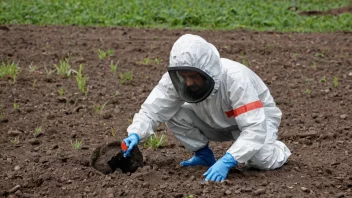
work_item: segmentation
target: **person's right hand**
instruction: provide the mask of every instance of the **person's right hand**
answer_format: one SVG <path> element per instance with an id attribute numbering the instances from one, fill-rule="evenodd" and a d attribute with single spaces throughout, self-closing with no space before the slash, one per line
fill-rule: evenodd
<path id="1" fill-rule="evenodd" d="M 124 139 L 121 145 L 122 150 L 124 154 L 124 158 L 125 157 L 129 156 L 131 151 L 132 151 L 133 147 L 137 145 L 138 144 L 140 139 L 138 135 L 139 134 L 133 133 L 131 133 L 128 137 Z"/>

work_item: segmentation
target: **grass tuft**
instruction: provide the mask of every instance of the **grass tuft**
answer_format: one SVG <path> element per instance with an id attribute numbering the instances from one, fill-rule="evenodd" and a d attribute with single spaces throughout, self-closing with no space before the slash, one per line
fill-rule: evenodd
<path id="1" fill-rule="evenodd" d="M 0 79 L 3 78 L 12 78 L 14 82 L 15 82 L 19 73 L 19 68 L 17 64 L 13 62 L 12 63 L 8 63 L 2 62 L 0 66 Z"/>
<path id="2" fill-rule="evenodd" d="M 147 148 L 151 148 L 156 149 L 162 147 L 166 145 L 166 136 L 164 135 L 158 136 L 158 135 L 154 133 L 154 134 L 149 137 L 144 144 L 144 147 Z"/>

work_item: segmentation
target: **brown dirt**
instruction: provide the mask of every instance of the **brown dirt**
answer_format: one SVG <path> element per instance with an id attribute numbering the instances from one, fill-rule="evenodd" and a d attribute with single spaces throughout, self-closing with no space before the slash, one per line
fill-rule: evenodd
<path id="1" fill-rule="evenodd" d="M 352 13 L 352 6 L 349 6 L 345 7 L 337 8 L 325 11 L 319 11 L 315 10 L 305 11 L 300 12 L 300 15 L 306 15 L 310 16 L 315 15 L 339 15 L 345 13 Z"/>
<path id="2" fill-rule="evenodd" d="M 150 29 L 44 26 L 11 25 L 0 29 L 0 61 L 16 61 L 21 68 L 17 83 L 4 79 L 0 80 L 0 101 L 2 117 L 0 121 L 0 191 L 8 197 L 180 197 L 191 195 L 198 197 L 344 197 L 351 197 L 352 176 L 352 129 L 352 33 L 263 33 L 244 31 L 203 31 Z M 248 64 L 268 85 L 278 105 L 283 112 L 280 134 L 281 138 L 294 153 L 283 168 L 272 171 L 262 171 L 239 169 L 233 169 L 228 176 L 228 182 L 217 184 L 201 184 L 201 176 L 207 169 L 203 167 L 181 168 L 179 162 L 192 156 L 192 153 L 186 151 L 162 125 L 158 129 L 158 134 L 165 134 L 169 140 L 167 146 L 161 149 L 153 150 L 139 147 L 144 157 L 144 167 L 131 174 L 113 173 L 105 176 L 88 165 L 93 150 L 99 146 L 111 141 L 120 140 L 126 136 L 126 129 L 135 113 L 166 70 L 170 48 L 175 40 L 184 33 L 193 33 L 202 36 L 214 44 L 224 57 Z M 74 77 L 63 78 L 54 73 L 48 78 L 43 65 L 52 70 L 64 57 L 70 57 L 70 62 L 75 70 L 83 63 L 83 73 L 89 76 L 88 83 L 89 92 L 87 96 L 79 92 Z M 222 156 L 232 142 L 216 143 L 210 144 L 217 158 Z M 119 82 L 119 72 L 133 71 L 133 80 L 122 85 Z M 109 59 L 99 60 L 97 50 L 115 49 L 115 54 Z M 82 150 L 72 149 L 71 141 L 83 140 Z M 117 75 L 110 71 L 110 60 L 118 63 Z M 38 125 L 42 127 L 42 135 L 33 138 L 32 133 Z M 144 58 L 159 59 L 161 64 L 143 62 Z M 103 111 L 95 113 L 95 106 L 107 103 Z M 61 86 L 67 89 L 65 96 L 60 96 L 57 91 Z M 39 69 L 35 72 L 30 72 L 29 64 L 36 65 Z M 9 142 L 16 136 L 20 139 L 17 145 Z M 333 78 L 338 77 L 338 86 L 333 86 Z M 19 110 L 14 110 L 13 102 L 19 103 Z M 111 128 L 115 129 L 116 135 L 112 136 Z M 320 80 L 325 76 L 327 80 Z"/>

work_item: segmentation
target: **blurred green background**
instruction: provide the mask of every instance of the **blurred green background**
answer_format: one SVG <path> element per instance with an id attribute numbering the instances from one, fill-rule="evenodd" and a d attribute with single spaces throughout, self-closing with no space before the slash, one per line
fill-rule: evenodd
<path id="1" fill-rule="evenodd" d="M 242 28 L 261 31 L 304 32 L 317 32 L 352 31 L 352 13 L 344 13 L 336 16 L 332 15 L 326 16 L 305 16 L 298 14 L 302 11 L 316 10 L 320 11 L 324 11 L 335 8 L 351 5 L 351 0 L 283 0 L 279 1 L 275 0 L 206 0 L 202 1 L 190 0 L 0 0 L 0 24 L 35 24 L 44 25 L 51 24 L 66 25 L 101 26 L 121 26 L 144 27 L 181 28 L 188 27 L 194 29 L 235 29 Z"/>

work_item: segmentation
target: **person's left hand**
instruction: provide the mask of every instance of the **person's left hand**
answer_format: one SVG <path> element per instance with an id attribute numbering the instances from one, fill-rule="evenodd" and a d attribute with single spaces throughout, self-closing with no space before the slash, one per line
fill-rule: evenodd
<path id="1" fill-rule="evenodd" d="M 227 153 L 221 158 L 202 175 L 205 176 L 205 181 L 209 181 L 208 180 L 215 182 L 220 182 L 225 180 L 230 169 L 238 164 L 238 163 L 233 157 L 230 153 Z"/>

